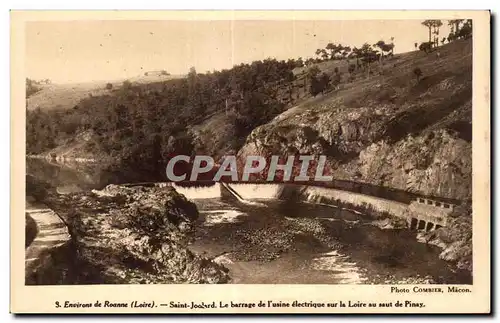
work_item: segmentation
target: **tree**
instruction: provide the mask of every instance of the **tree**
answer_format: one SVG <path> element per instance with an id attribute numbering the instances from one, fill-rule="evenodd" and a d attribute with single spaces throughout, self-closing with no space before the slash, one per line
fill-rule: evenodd
<path id="1" fill-rule="evenodd" d="M 448 20 L 448 25 L 449 25 L 451 29 L 451 33 L 456 34 L 460 29 L 460 24 L 462 21 L 462 19 L 454 19 L 452 20 Z"/>
<path id="2" fill-rule="evenodd" d="M 435 47 L 438 47 L 439 45 L 439 29 L 443 24 L 441 20 L 434 20 L 433 26 L 434 30 L 433 32 L 435 36 L 434 37 L 434 41 Z"/>
<path id="3" fill-rule="evenodd" d="M 341 73 L 337 70 L 334 75 L 333 79 L 333 83 L 332 81 L 334 87 L 337 88 L 338 88 L 339 85 L 341 81 Z"/>
<path id="4" fill-rule="evenodd" d="M 303 61 L 302 57 L 299 57 L 296 62 L 296 67 L 303 67 L 304 65 L 304 59 Z"/>
<path id="5" fill-rule="evenodd" d="M 329 51 L 330 51 L 330 58 L 331 60 L 335 59 L 336 54 L 338 53 L 338 49 L 337 45 L 336 45 L 332 43 L 328 43 L 325 49 Z"/>
<path id="6" fill-rule="evenodd" d="M 386 44 L 385 43 L 383 40 L 379 40 L 375 45 L 374 43 L 374 46 L 379 48 L 381 53 L 381 58 L 385 57 L 384 56 L 384 53 L 386 48 Z"/>
<path id="7" fill-rule="evenodd" d="M 319 58 L 323 58 L 326 53 L 325 49 L 317 49 L 315 53 Z"/>
<path id="8" fill-rule="evenodd" d="M 325 49 L 329 51 L 330 53 L 330 59 L 334 60 L 335 59 L 342 59 L 346 57 L 347 55 L 351 50 L 352 49 L 348 46 L 344 46 L 340 44 L 338 44 L 328 43 Z"/>
<path id="9" fill-rule="evenodd" d="M 349 46 L 345 46 L 344 48 L 343 46 L 342 53 L 342 57 L 347 59 L 347 63 L 349 63 L 349 59 L 350 55 L 352 52 L 351 47 Z"/>
<path id="10" fill-rule="evenodd" d="M 111 90 L 113 87 L 112 83 L 107 83 L 106 85 L 106 89 L 109 90 Z"/>
<path id="11" fill-rule="evenodd" d="M 360 65 L 360 60 L 362 56 L 362 50 L 357 48 L 358 47 L 354 47 L 352 50 L 353 55 L 356 57 L 356 65 L 359 69 Z"/>
<path id="12" fill-rule="evenodd" d="M 26 78 L 26 98 L 30 97 L 32 95 L 41 90 L 42 89 L 38 86 L 37 82 L 28 78 Z"/>
<path id="13" fill-rule="evenodd" d="M 308 69 L 307 74 L 306 76 L 310 85 L 309 87 L 309 91 L 311 95 L 315 96 L 323 91 L 321 79 L 320 74 L 320 69 L 316 66 L 312 66 L 312 67 Z"/>
<path id="14" fill-rule="evenodd" d="M 351 74 L 355 71 L 356 67 L 356 65 L 354 64 L 350 64 L 348 67 L 348 72 Z"/>
<path id="15" fill-rule="evenodd" d="M 444 45 L 446 40 L 446 37 L 443 37 L 441 41 L 442 45 Z"/>
<path id="16" fill-rule="evenodd" d="M 416 41 L 414 44 L 415 50 L 419 49 L 418 48 L 418 44 Z"/>
<path id="17" fill-rule="evenodd" d="M 124 90 L 128 90 L 132 87 L 132 83 L 128 80 L 125 80 L 122 84 L 122 89 Z"/>
<path id="18" fill-rule="evenodd" d="M 419 67 L 415 67 L 417 68 L 414 68 L 413 73 L 416 77 L 417 78 L 417 82 L 419 82 L 421 77 L 423 74 L 420 68 Z"/>
<path id="19" fill-rule="evenodd" d="M 327 60 L 329 56 L 325 49 L 322 49 L 321 56 L 321 57 L 323 60 Z"/>
<path id="20" fill-rule="evenodd" d="M 434 27 L 434 33 L 435 35 L 439 35 L 439 27 L 443 26 L 441 20 L 426 20 L 421 23 L 421 24 L 426 27 L 428 28 L 428 41 L 429 43 L 436 43 L 434 38 L 434 42 L 433 42 L 432 37 L 433 29 Z"/>
<path id="21" fill-rule="evenodd" d="M 459 31 L 457 36 L 460 38 L 465 39 L 471 36 L 472 34 L 472 20 L 470 19 L 468 19 L 463 25 L 461 29 Z"/>
<path id="22" fill-rule="evenodd" d="M 371 73 L 371 64 L 379 60 L 380 54 L 378 54 L 368 43 L 364 43 L 360 50 L 361 61 L 365 64 L 363 65 L 368 66 L 368 75 L 372 74 Z"/>
<path id="23" fill-rule="evenodd" d="M 428 28 L 428 43 L 431 43 L 432 39 L 431 41 L 432 28 L 434 23 L 434 20 L 426 20 L 421 23 L 421 24 L 426 27 Z"/>
<path id="24" fill-rule="evenodd" d="M 328 90 L 329 90 L 330 86 L 330 82 L 331 80 L 328 74 L 324 73 L 322 73 L 321 78 L 321 89 L 322 93 L 323 93 Z"/>

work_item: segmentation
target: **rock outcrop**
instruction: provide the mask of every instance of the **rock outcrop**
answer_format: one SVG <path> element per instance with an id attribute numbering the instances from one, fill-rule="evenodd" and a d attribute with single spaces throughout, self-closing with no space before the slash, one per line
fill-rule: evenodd
<path id="1" fill-rule="evenodd" d="M 332 94 L 312 100 L 287 111 L 269 123 L 254 129 L 239 152 L 239 156 L 258 155 L 274 155 L 287 156 L 298 154 L 327 155 L 328 167 L 335 179 L 353 181 L 403 190 L 420 194 L 462 200 L 467 200 L 471 196 L 472 150 L 472 86 L 470 57 L 466 55 L 462 58 L 457 56 L 453 72 L 445 66 L 428 66 L 430 74 L 419 82 L 413 82 L 400 75 L 392 77 L 381 76 L 365 81 L 363 85 L 344 89 Z"/>
<path id="2" fill-rule="evenodd" d="M 109 185 L 103 190 L 84 193 L 61 195 L 50 199 L 50 206 L 60 214 L 68 224 L 75 248 L 74 264 L 77 268 L 73 283 L 82 284 L 102 283 L 111 284 L 180 283 L 224 283 L 229 281 L 227 269 L 208 259 L 195 255 L 187 248 L 195 228 L 194 223 L 198 216 L 197 207 L 172 188 L 140 187 L 128 187 Z"/>

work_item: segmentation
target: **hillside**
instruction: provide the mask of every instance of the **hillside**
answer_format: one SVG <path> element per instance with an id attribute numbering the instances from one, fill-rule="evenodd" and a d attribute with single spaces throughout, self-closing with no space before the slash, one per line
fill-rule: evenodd
<path id="1" fill-rule="evenodd" d="M 231 69 L 207 74 L 190 73 L 184 78 L 147 83 L 156 77 L 145 77 L 144 84 L 137 80 L 128 88 L 98 89 L 104 93 L 90 97 L 80 92 L 85 98 L 78 101 L 79 96 L 68 90 L 67 96 L 53 94 L 60 101 L 67 100 L 66 106 L 75 106 L 71 110 L 55 109 L 50 113 L 29 113 L 27 135 L 28 153 L 104 159 L 111 156 L 122 167 L 144 168 L 154 173 L 163 174 L 164 164 L 171 154 L 204 153 L 215 157 L 238 152 L 240 156 L 256 154 L 326 154 L 335 178 L 406 190 L 427 195 L 467 200 L 471 191 L 472 39 L 461 39 L 439 47 L 429 54 L 417 51 L 390 56 L 350 72 L 348 68 L 356 59 L 329 60 L 313 65 L 332 80 L 338 77 L 338 86 L 331 86 L 313 97 L 311 93 L 311 68 L 297 67 L 294 61 L 267 60 L 238 65 Z M 418 80 L 413 71 L 418 67 L 423 74 Z M 43 95 L 42 91 L 29 99 L 33 101 Z"/>
<path id="2" fill-rule="evenodd" d="M 43 84 L 38 86 L 42 89 L 27 98 L 27 110 L 33 110 L 39 107 L 41 110 L 63 109 L 68 109 L 72 108 L 82 100 L 88 97 L 105 95 L 110 93 L 114 90 L 121 88 L 125 79 L 121 80 L 113 80 L 108 82 L 103 81 L 99 82 L 80 83 L 68 84 Z M 183 77 L 178 75 L 160 76 L 152 75 L 150 76 L 139 76 L 127 79 L 134 85 L 145 84 L 159 82 L 163 82 L 171 79 Z M 106 89 L 107 83 L 112 83 L 112 90 Z"/>
<path id="3" fill-rule="evenodd" d="M 339 90 L 308 99 L 276 117 L 272 121 L 253 130 L 239 154 L 241 156 L 257 154 L 323 154 L 327 156 L 335 178 L 357 181 L 429 195 L 460 199 L 468 199 L 471 193 L 472 150 L 472 40 L 461 40 L 439 47 L 436 53 L 412 52 L 399 55 L 386 59 L 373 76 L 358 74 L 353 82 L 343 84 Z M 340 65 L 336 62 L 326 62 L 318 65 L 324 70 L 331 70 L 333 64 L 345 70 L 348 64 Z M 421 69 L 423 76 L 418 82 L 412 72 L 417 67 Z"/>

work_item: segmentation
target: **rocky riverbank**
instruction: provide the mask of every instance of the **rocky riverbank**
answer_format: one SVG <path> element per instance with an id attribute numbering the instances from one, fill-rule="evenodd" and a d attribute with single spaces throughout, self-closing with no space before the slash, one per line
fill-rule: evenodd
<path id="1" fill-rule="evenodd" d="M 423 233 L 418 237 L 420 241 L 435 245 L 442 249 L 440 258 L 456 265 L 457 270 L 467 271 L 472 273 L 473 268 L 472 243 L 472 208 L 470 204 L 464 204 L 454 209 L 450 216 L 446 227 L 443 227 L 431 232 Z"/>
<path id="2" fill-rule="evenodd" d="M 193 254 L 187 247 L 195 230 L 194 223 L 198 216 L 197 207 L 172 188 L 136 187 L 128 187 L 108 185 L 104 190 L 63 195 L 50 194 L 44 201 L 67 222 L 73 242 L 74 254 L 69 262 L 74 269 L 63 283 L 86 284 L 135 284 L 158 283 L 227 283 L 229 279 L 226 268 L 208 259 Z"/>

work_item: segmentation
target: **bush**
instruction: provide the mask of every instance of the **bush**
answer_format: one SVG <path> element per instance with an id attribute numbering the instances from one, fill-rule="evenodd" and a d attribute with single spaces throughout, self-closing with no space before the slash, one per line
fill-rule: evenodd
<path id="1" fill-rule="evenodd" d="M 122 85 L 122 88 L 125 90 L 127 90 L 131 88 L 132 87 L 132 83 L 128 80 L 125 80 Z"/>
<path id="2" fill-rule="evenodd" d="M 109 90 L 110 90 L 114 87 L 113 86 L 111 83 L 107 83 L 106 85 L 106 89 Z"/>
<path id="3" fill-rule="evenodd" d="M 37 85 L 39 84 L 35 81 L 28 78 L 26 78 L 26 98 L 40 91 L 42 89 Z"/>
<path id="4" fill-rule="evenodd" d="M 417 79 L 417 82 L 419 82 L 421 77 L 423 74 L 420 68 L 418 67 L 416 67 L 413 71 L 413 72 Z"/>
<path id="5" fill-rule="evenodd" d="M 430 42 L 423 42 L 425 43 L 421 43 L 419 47 L 419 50 L 423 51 L 427 53 L 432 51 L 432 44 L 434 43 Z"/>

